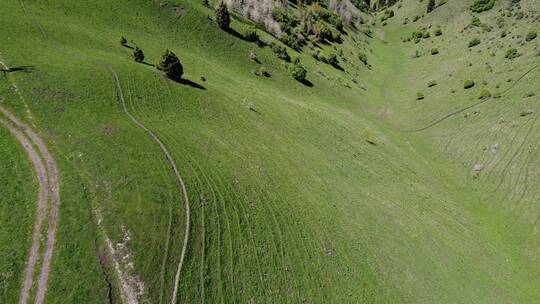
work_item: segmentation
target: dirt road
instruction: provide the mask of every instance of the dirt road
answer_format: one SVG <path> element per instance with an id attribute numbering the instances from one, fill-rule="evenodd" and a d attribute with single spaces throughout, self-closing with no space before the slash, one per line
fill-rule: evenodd
<path id="1" fill-rule="evenodd" d="M 47 201 L 50 200 L 50 204 L 48 222 L 47 237 L 40 275 L 38 281 L 38 286 L 35 303 L 42 304 L 44 301 L 54 248 L 60 202 L 58 170 L 54 160 L 43 141 L 30 127 L 18 119 L 9 111 L 4 107 L 0 105 L 0 112 L 6 119 L 1 121 L 21 144 L 27 153 L 35 168 L 40 190 L 39 189 L 38 209 L 34 226 L 33 243 L 28 257 L 19 303 L 22 304 L 28 302 L 29 297 L 32 286 L 36 263 L 39 257 L 39 252 L 41 233 L 41 228 L 46 215 L 47 207 Z M 37 147 L 37 152 L 34 147 Z"/>

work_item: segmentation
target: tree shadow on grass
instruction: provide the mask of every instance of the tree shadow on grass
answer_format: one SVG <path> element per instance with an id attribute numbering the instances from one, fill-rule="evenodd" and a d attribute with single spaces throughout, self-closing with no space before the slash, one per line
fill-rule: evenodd
<path id="1" fill-rule="evenodd" d="M 188 79 L 181 78 L 179 79 L 170 79 L 176 82 L 181 84 L 190 86 L 194 88 L 202 90 L 206 90 L 207 89 L 203 86 L 199 84 Z"/>
<path id="2" fill-rule="evenodd" d="M 35 67 L 31 66 L 17 66 L 15 67 L 10 67 L 6 69 L 0 69 L 0 72 L 9 73 L 16 72 L 20 72 L 29 73 L 33 71 Z"/>
<path id="3" fill-rule="evenodd" d="M 246 39 L 246 37 L 232 28 L 227 28 L 229 29 L 224 29 L 224 31 L 232 35 L 237 38 L 245 41 L 250 42 L 250 41 Z"/>
<path id="4" fill-rule="evenodd" d="M 133 49 L 135 48 L 126 44 L 123 44 L 125 45 L 121 45 L 124 47 L 129 49 Z"/>
<path id="5" fill-rule="evenodd" d="M 302 79 L 304 80 L 299 80 L 299 82 L 308 87 L 312 87 L 315 85 L 312 82 L 306 79 Z"/>
<path id="6" fill-rule="evenodd" d="M 155 65 L 153 64 L 142 61 L 140 62 L 139 63 L 150 66 L 155 67 Z"/>

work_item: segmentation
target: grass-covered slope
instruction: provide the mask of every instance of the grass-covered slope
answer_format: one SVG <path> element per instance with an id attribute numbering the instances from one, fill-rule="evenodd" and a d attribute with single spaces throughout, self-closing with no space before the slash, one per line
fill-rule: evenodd
<path id="1" fill-rule="evenodd" d="M 269 47 L 260 48 L 218 28 L 211 19 L 213 11 L 196 1 L 5 1 L 1 5 L 5 16 L 0 22 L 0 55 L 10 67 L 33 66 L 32 70 L 12 72 L 0 81 L 3 103 L 25 120 L 34 123 L 55 154 L 61 173 L 62 204 L 57 246 L 47 297 L 48 303 L 101 303 L 112 297 L 120 301 L 120 288 L 98 224 L 103 225 L 112 241 L 128 248 L 121 252 L 134 267 L 125 266 L 130 276 L 145 284 L 141 302 L 170 303 L 185 230 L 183 200 L 163 153 L 146 133 L 130 121 L 120 106 L 110 68 L 117 73 L 128 109 L 162 140 L 175 160 L 186 183 L 191 209 L 188 249 L 180 279 L 177 303 L 533 303 L 538 298 L 539 270 L 535 223 L 530 218 L 538 210 L 532 199 L 537 190 L 535 144 L 513 145 L 513 141 L 533 140 L 536 114 L 520 117 L 521 110 L 534 107 L 538 93 L 538 70 L 527 74 L 512 90 L 485 103 L 477 114 L 463 112 L 423 132 L 403 132 L 425 125 L 449 112 L 476 102 L 484 79 L 493 96 L 508 87 L 539 60 L 534 55 L 535 40 L 518 48 L 523 55 L 510 62 L 504 57 L 508 42 L 491 58 L 484 42 L 468 51 L 469 36 L 488 41 L 498 30 L 480 35 L 475 28 L 460 32 L 471 19 L 467 1 L 448 3 L 414 23 L 401 24 L 425 9 L 425 3 L 406 1 L 393 7 L 396 16 L 371 26 L 373 39 L 364 34 L 368 28 L 346 28 L 343 44 L 321 45 L 324 55 L 342 48 L 341 70 L 315 60 L 308 50 L 288 52 L 308 69 L 308 85 L 295 81 Z M 119 45 L 120 36 L 128 37 L 128 45 L 143 48 L 148 64 L 156 62 L 166 48 L 175 51 L 185 68 L 184 83 L 169 81 L 151 65 L 133 62 L 130 49 Z M 439 25 L 444 34 L 419 41 L 401 42 L 420 26 Z M 19 278 L 12 277 L 0 286 L 0 303 L 17 300 Z M 525 188 L 529 211 L 511 211 L 520 193 L 509 192 L 513 183 Z M 20 161 L 24 159 L 16 147 L 6 146 L 5 154 Z M 243 34 L 248 22 L 236 17 L 231 27 Z M 495 139 L 500 146 L 493 156 L 481 150 Z M 514 28 L 526 33 L 533 25 L 520 18 Z M 21 185 L 32 190 L 31 178 L 5 186 L 12 190 Z M 262 65 L 272 74 L 269 78 L 253 75 Z M 508 115 L 499 133 L 492 132 L 501 115 Z M 368 55 L 371 70 L 357 58 L 360 50 Z M 496 14 L 498 7 L 479 16 L 486 23 Z M 470 77 L 477 85 L 471 90 L 463 90 L 463 82 Z M 15 93 L 9 81 L 16 82 L 25 100 Z M 502 185 L 494 192 L 495 176 L 504 177 Z M 523 90 L 537 92 L 530 99 L 522 99 Z M 470 173 L 476 163 L 484 166 L 479 174 Z M 259 32 L 267 42 L 276 41 L 270 34 Z M 253 48 L 261 64 L 248 58 Z M 25 263 L 22 251 L 12 263 Z M 17 235 L 21 243 L 28 243 L 29 235 Z M 485 61 L 489 60 L 494 73 L 486 72 Z M 103 214 L 103 223 L 98 223 L 95 210 Z M 424 93 L 424 100 L 416 100 L 418 90 Z M 428 81 L 437 80 L 437 85 L 427 89 Z M 23 191 L 31 203 L 33 191 Z M 421 58 L 412 58 L 418 48 Z M 436 46 L 440 54 L 430 53 Z"/>

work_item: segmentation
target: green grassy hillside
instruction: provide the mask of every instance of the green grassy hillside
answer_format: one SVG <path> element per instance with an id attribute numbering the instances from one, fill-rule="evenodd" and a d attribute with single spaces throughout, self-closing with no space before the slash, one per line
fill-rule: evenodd
<path id="1" fill-rule="evenodd" d="M 472 14 L 469 1 L 450 1 L 427 14 L 425 2 L 403 1 L 391 6 L 394 16 L 382 22 L 383 10 L 362 15 L 365 23 L 345 27 L 341 43 L 320 43 L 311 50 L 306 46 L 299 52 L 286 47 L 292 58 L 298 57 L 308 72 L 305 84 L 294 80 L 269 46 L 261 47 L 240 38 L 252 23 L 235 14 L 232 24 L 236 36 L 216 27 L 213 10 L 198 1 L 25 1 L 7 0 L 2 3 L 0 59 L 13 69 L 0 78 L 1 103 L 37 129 L 54 155 L 60 170 L 62 202 L 57 240 L 46 303 L 101 303 L 121 299 L 121 286 L 101 228 L 126 260 L 124 271 L 144 285 L 140 303 L 171 303 L 184 235 L 186 209 L 173 172 L 158 145 L 123 112 L 111 71 L 116 72 L 128 110 L 157 135 L 170 152 L 186 184 L 191 210 L 188 247 L 179 282 L 177 303 L 534 303 L 539 297 L 540 272 L 538 227 L 539 163 L 537 123 L 540 69 L 539 38 L 526 41 L 527 32 L 538 29 L 538 12 L 533 1 L 524 1 L 510 14 L 505 1 L 497 1 L 492 10 Z M 21 150 L 6 130 L 0 128 L 0 167 L 5 174 L 0 198 L 2 218 L 10 217 L 0 229 L 2 248 L 17 248 L 0 263 L 0 303 L 16 303 L 32 224 L 35 189 L 31 168 Z M 153 66 L 167 48 L 177 54 L 185 68 L 183 83 L 169 80 Z M 146 64 L 133 62 L 130 49 L 119 45 L 121 35 L 144 51 Z M 324 56 L 337 52 L 340 69 L 314 58 L 316 49 Z M 266 43 L 282 43 L 259 26 L 258 33 Z M 414 31 L 429 32 L 431 37 L 407 41 Z M 492 27 L 469 26 L 474 16 Z M 522 55 L 512 60 L 504 56 L 513 47 Z M 263 66 L 270 78 L 253 74 Z M 360 52 L 367 54 L 369 66 L 359 60 Z M 463 89 L 468 78 L 476 83 L 471 89 Z M 474 37 L 482 41 L 477 46 L 467 47 Z M 251 50 L 256 52 L 259 64 L 250 59 Z M 483 90 L 489 90 L 491 96 L 479 99 Z M 502 28 L 495 24 L 498 16 L 503 20 Z M 12 86 L 18 85 L 22 98 Z"/>

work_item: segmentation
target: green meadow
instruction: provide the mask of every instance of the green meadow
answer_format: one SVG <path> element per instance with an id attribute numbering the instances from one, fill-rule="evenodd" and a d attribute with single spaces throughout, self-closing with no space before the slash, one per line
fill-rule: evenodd
<path id="1" fill-rule="evenodd" d="M 140 303 L 171 303 L 185 231 L 185 207 L 175 176 L 159 146 L 123 112 L 111 70 L 116 72 L 128 110 L 159 137 L 170 152 L 186 185 L 191 209 L 189 239 L 179 283 L 177 303 L 535 303 L 540 297 L 540 205 L 540 123 L 537 119 L 540 107 L 540 38 L 527 41 L 527 32 L 540 30 L 540 12 L 534 0 L 522 0 L 518 8 L 508 9 L 508 1 L 497 0 L 493 9 L 479 13 L 470 12 L 471 1 L 448 1 L 426 14 L 426 2 L 403 0 L 389 7 L 395 15 L 383 22 L 384 9 L 362 14 L 365 23 L 345 27 L 341 42 L 316 45 L 322 54 L 338 53 L 339 68 L 316 59 L 305 46 L 299 51 L 285 49 L 307 69 L 307 82 L 295 81 L 269 45 L 261 47 L 240 37 L 254 23 L 234 13 L 231 25 L 237 35 L 221 30 L 213 20 L 215 3 L 188 0 L 144 1 L 140 0 L 92 1 L 4 0 L 1 5 L 0 34 L 0 59 L 15 70 L 0 75 L 0 102 L 33 127 L 45 141 L 59 166 L 61 191 L 59 227 L 46 299 L 47 303 L 109 303 L 111 297 L 121 303 L 120 286 L 99 225 L 103 226 L 113 243 L 126 245 L 135 275 L 145 284 Z M 32 165 L 6 128 L 0 128 L 0 303 L 17 303 L 33 226 L 37 188 Z M 183 83 L 170 80 L 154 66 L 166 49 L 175 52 L 184 67 Z M 144 51 L 144 63 L 134 62 L 131 49 L 120 45 L 120 36 Z M 282 45 L 276 37 L 257 24 L 260 39 Z M 505 58 L 511 48 L 518 50 L 518 58 Z M 359 61 L 359 52 L 367 54 L 369 66 Z M 263 66 L 271 77 L 254 75 Z M 464 89 L 465 80 L 475 81 L 473 88 Z M 100 210 L 104 220 L 99 224 L 94 210 Z M 427 37 L 414 42 L 413 31 Z M 476 15 L 481 25 L 470 25 Z M 249 58 L 253 49 L 259 63 Z M 292 10 L 302 10 L 302 5 L 291 5 Z M 469 47 L 475 37 L 481 43 Z M 15 82 L 22 97 L 12 87 Z"/>

